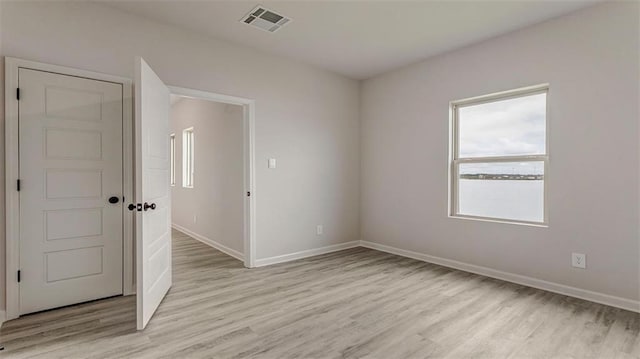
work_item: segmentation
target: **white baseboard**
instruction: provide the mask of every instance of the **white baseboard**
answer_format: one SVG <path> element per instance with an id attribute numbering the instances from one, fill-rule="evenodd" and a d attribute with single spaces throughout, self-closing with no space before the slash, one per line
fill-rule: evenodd
<path id="1" fill-rule="evenodd" d="M 255 266 L 258 267 L 266 266 L 279 263 L 287 262 L 295 260 L 319 255 L 334 252 L 351 248 L 360 247 L 360 241 L 352 241 L 343 243 L 331 245 L 323 247 L 311 249 L 283 255 L 259 259 L 255 260 Z"/>
<path id="2" fill-rule="evenodd" d="M 360 241 L 360 246 L 414 259 L 485 276 L 539 289 L 611 306 L 635 312 L 640 312 L 640 301 L 633 300 L 609 295 L 538 279 L 526 276 L 509 273 L 489 268 L 438 257 L 366 241 Z"/>
<path id="3" fill-rule="evenodd" d="M 222 244 L 211 239 L 196 233 L 188 229 L 174 223 L 172 225 L 173 228 L 190 236 L 199 241 L 212 247 L 241 261 L 244 261 L 244 254 L 238 251 L 228 247 Z"/>
<path id="4" fill-rule="evenodd" d="M 348 242 L 271 257 L 255 260 L 255 267 L 261 267 L 286 262 L 357 247 L 363 247 L 393 254 L 481 275 L 522 285 L 573 297 L 606 305 L 640 313 L 640 301 L 610 295 L 525 276 L 506 272 L 486 267 L 466 263 L 444 258 L 362 240 Z M 244 256 L 239 252 L 173 223 L 174 228 L 206 244 L 242 261 Z M 0 312 L 0 324 L 4 317 L 4 312 Z"/>

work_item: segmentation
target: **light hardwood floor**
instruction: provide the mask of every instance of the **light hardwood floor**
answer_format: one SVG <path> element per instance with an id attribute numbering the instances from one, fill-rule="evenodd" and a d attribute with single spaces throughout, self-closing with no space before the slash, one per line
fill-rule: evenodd
<path id="1" fill-rule="evenodd" d="M 135 331 L 135 297 L 118 297 L 26 316 L 6 323 L 0 331 L 0 340 L 7 348 L 0 352 L 2 358 L 38 357 L 43 358 L 127 357 L 142 358 L 194 358 L 207 357 L 230 358 L 256 357 L 263 358 L 427 358 L 640 358 L 640 314 L 626 311 L 363 248 L 357 248 L 263 268 L 245 269 L 240 262 L 181 233 L 174 231 L 174 285 L 146 330 L 140 333 Z"/>

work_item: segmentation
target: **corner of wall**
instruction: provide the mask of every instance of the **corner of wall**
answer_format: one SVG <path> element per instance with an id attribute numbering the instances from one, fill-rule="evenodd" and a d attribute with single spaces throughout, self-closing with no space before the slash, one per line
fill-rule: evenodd
<path id="1" fill-rule="evenodd" d="M 241 261 L 244 261 L 244 253 L 238 251 L 228 247 L 212 239 L 197 233 L 175 223 L 172 223 L 171 227 L 207 245 L 224 253 Z"/>
<path id="2" fill-rule="evenodd" d="M 345 242 L 316 248 L 277 256 L 256 259 L 255 267 L 261 267 L 276 264 L 283 263 L 306 258 L 335 252 L 358 247 L 359 248 L 361 241 L 357 241 Z"/>
<path id="3" fill-rule="evenodd" d="M 358 126 L 358 158 L 359 162 L 358 171 L 358 205 L 357 222 L 358 230 L 357 237 L 359 244 L 363 239 L 363 223 L 362 219 L 363 205 L 363 179 L 363 156 L 364 152 L 363 143 L 363 130 L 362 132 L 364 118 L 363 111 L 363 94 L 364 82 L 367 80 L 358 80 L 358 104 L 357 108 Z"/>
<path id="4" fill-rule="evenodd" d="M 426 254 L 367 241 L 360 241 L 360 246 L 371 249 L 442 266 L 454 269 L 521 285 L 601 304 L 619 308 L 630 311 L 640 313 L 640 301 L 615 296 L 539 279 L 527 276 L 502 271 L 490 268 Z"/>
<path id="5" fill-rule="evenodd" d="M 0 310 L 0 328 L 1 328 L 3 324 L 6 320 L 6 314 L 4 310 Z M 1 342 L 0 345 L 1 347 Z"/>

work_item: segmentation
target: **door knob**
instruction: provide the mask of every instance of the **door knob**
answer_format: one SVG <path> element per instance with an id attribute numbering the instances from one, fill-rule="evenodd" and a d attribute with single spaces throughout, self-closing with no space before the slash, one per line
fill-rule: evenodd
<path id="1" fill-rule="evenodd" d="M 156 208 L 156 204 L 154 203 L 149 204 L 146 202 L 145 202 L 143 207 L 146 212 L 150 207 L 151 210 L 155 210 Z"/>
<path id="2" fill-rule="evenodd" d="M 119 202 L 119 197 L 115 196 L 113 196 L 108 199 L 108 203 L 115 204 Z"/>

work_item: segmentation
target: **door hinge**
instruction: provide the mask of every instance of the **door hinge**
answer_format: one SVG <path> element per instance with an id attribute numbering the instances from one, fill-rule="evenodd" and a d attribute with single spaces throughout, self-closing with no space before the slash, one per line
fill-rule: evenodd
<path id="1" fill-rule="evenodd" d="M 20 88 L 17 88 L 16 91 L 16 97 L 19 102 L 20 99 Z"/>
<path id="2" fill-rule="evenodd" d="M 20 283 L 21 281 L 21 270 L 18 270 L 17 273 L 17 282 Z"/>
<path id="3" fill-rule="evenodd" d="M 17 191 L 20 191 L 21 189 L 21 180 L 19 179 L 17 179 Z"/>

